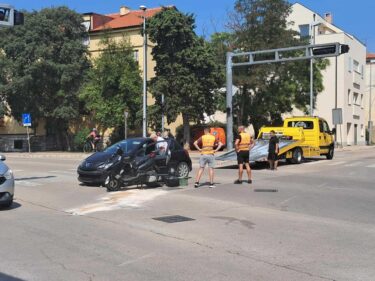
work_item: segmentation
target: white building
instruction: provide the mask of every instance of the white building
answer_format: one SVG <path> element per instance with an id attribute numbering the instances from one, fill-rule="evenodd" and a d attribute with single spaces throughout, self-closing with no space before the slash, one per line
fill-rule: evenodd
<path id="1" fill-rule="evenodd" d="M 342 108 L 343 116 L 343 124 L 337 126 L 337 141 L 345 145 L 361 145 L 365 144 L 365 130 L 366 126 L 365 113 L 366 86 L 364 73 L 366 61 L 366 46 L 353 36 L 333 25 L 331 13 L 327 13 L 324 18 L 301 4 L 297 3 L 292 6 L 292 11 L 288 19 L 291 24 L 291 28 L 297 31 L 303 36 L 313 36 L 316 44 L 332 43 L 336 42 L 349 45 L 350 49 L 349 53 L 341 55 L 337 58 L 337 108 Z M 314 115 L 325 118 L 332 128 L 332 111 L 335 107 L 335 58 L 329 58 L 330 64 L 323 73 L 323 80 L 324 90 L 317 97 Z M 295 110 L 292 115 L 301 115 L 302 113 Z"/>
<path id="2" fill-rule="evenodd" d="M 372 143 L 375 143 L 375 129 L 374 125 L 375 121 L 375 54 L 367 54 L 366 61 L 366 71 L 365 69 L 366 77 L 366 95 L 367 97 L 365 101 L 365 118 L 368 129 L 368 121 L 371 120 L 373 125 L 372 126 Z"/>

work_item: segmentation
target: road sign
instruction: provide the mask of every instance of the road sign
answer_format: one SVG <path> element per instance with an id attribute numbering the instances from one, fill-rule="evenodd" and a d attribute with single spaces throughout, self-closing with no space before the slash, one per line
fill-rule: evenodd
<path id="1" fill-rule="evenodd" d="M 29 113 L 26 113 L 22 114 L 22 122 L 24 127 L 30 127 L 31 125 L 31 115 Z"/>
<path id="2" fill-rule="evenodd" d="M 342 108 L 335 108 L 337 109 L 332 109 L 332 114 L 333 124 L 336 125 L 341 124 L 339 125 L 343 124 L 342 112 Z"/>

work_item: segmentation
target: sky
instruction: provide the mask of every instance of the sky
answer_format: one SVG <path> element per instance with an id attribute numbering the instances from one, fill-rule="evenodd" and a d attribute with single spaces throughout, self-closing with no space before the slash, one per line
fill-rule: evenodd
<path id="1" fill-rule="evenodd" d="M 141 5 L 147 6 L 148 8 L 160 6 L 174 5 L 181 11 L 187 13 L 192 13 L 196 16 L 197 33 L 204 36 L 209 37 L 211 33 L 225 30 L 225 26 L 228 19 L 228 13 L 233 10 L 235 0 L 69 0 L 0 0 L 1 2 L 13 5 L 16 9 L 35 10 L 39 10 L 45 7 L 59 6 L 64 5 L 69 7 L 80 13 L 90 12 L 103 13 L 109 13 L 118 12 L 120 6 L 124 5 L 136 10 Z M 299 2 L 317 13 L 322 15 L 327 12 L 332 13 L 334 24 L 346 32 L 355 36 L 367 46 L 369 52 L 375 52 L 375 0 L 359 0 L 355 1 L 351 0 L 290 0 L 291 3 Z"/>

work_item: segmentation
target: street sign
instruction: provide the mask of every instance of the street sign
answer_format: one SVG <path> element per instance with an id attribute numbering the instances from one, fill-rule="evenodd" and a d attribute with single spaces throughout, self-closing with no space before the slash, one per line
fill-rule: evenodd
<path id="1" fill-rule="evenodd" d="M 25 113 L 23 114 L 22 115 L 22 122 L 24 127 L 31 127 L 31 117 L 30 113 Z"/>
<path id="2" fill-rule="evenodd" d="M 343 122 L 342 113 L 342 108 L 335 108 L 337 109 L 332 109 L 332 114 L 333 124 L 336 125 L 340 124 L 340 126 Z"/>

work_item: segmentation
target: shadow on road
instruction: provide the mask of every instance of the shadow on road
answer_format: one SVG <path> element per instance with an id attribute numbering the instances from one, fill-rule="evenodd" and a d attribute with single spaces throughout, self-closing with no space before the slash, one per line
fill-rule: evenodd
<path id="1" fill-rule="evenodd" d="M 10 207 L 6 208 L 0 208 L 0 212 L 3 211 L 9 211 L 15 209 L 16 209 L 22 206 L 22 205 L 16 202 L 13 202 L 13 203 Z M 3 273 L 0 273 L 0 281 L 4 280 L 8 280 L 6 279 L 2 279 L 1 274 Z"/>
<path id="2" fill-rule="evenodd" d="M 0 281 L 26 281 L 23 279 L 18 278 L 5 274 L 0 272 Z"/>
<path id="3" fill-rule="evenodd" d="M 46 179 L 51 178 L 55 178 L 58 176 L 43 176 L 39 177 L 35 176 L 37 177 L 30 177 L 20 178 L 16 178 L 15 181 L 31 180 Z"/>

